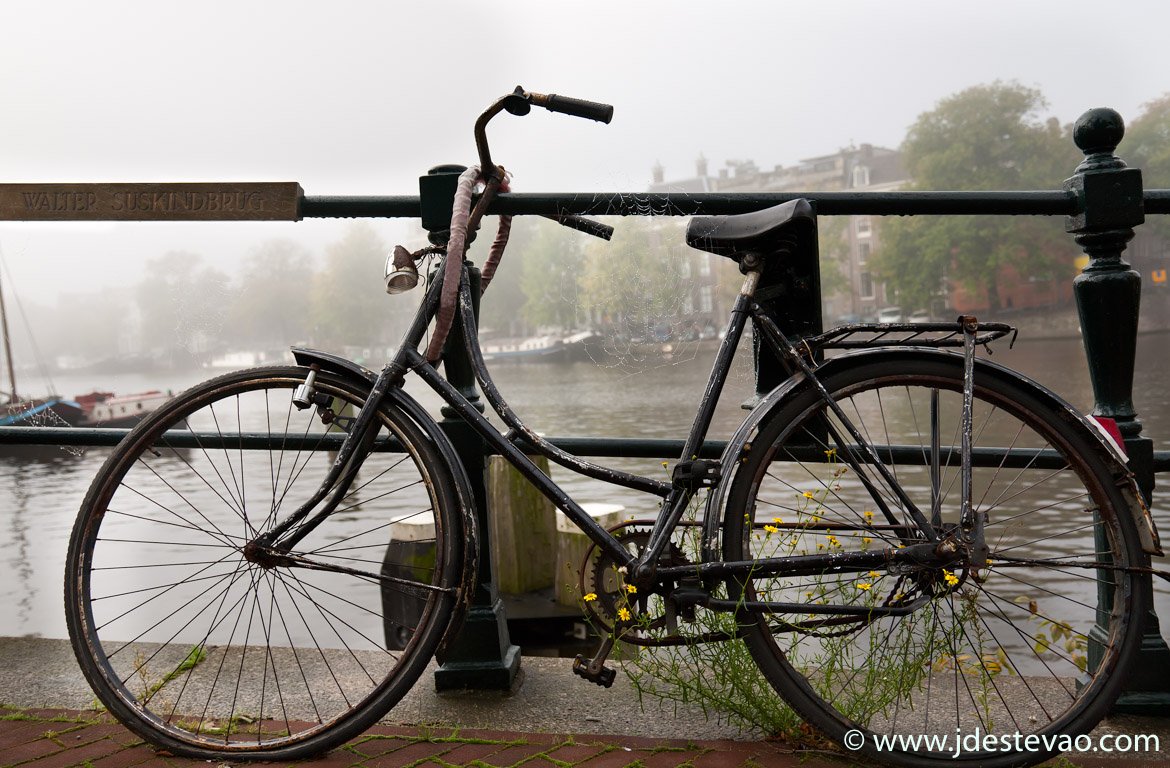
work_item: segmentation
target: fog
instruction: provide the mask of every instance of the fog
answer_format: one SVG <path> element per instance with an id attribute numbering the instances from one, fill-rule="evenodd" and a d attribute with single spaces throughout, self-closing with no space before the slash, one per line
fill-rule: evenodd
<path id="1" fill-rule="evenodd" d="M 690 176 L 700 151 L 717 167 L 728 159 L 749 159 L 766 168 L 862 143 L 896 147 L 915 118 L 949 95 L 975 84 L 1011 79 L 1044 92 L 1053 115 L 1068 123 L 1090 106 L 1111 105 L 1128 118 L 1170 87 L 1164 77 L 1164 31 L 1170 24 L 1170 4 L 1132 1 L 1106 17 L 1100 3 L 1058 2 L 744 3 L 374 3 L 189 4 L 60 2 L 7 4 L 0 36 L 0 182 L 193 181 L 298 181 L 308 195 L 415 194 L 418 176 L 437 163 L 475 161 L 471 124 L 487 103 L 516 86 L 614 103 L 617 112 L 610 126 L 538 111 L 524 119 L 504 118 L 491 125 L 493 156 L 513 173 L 515 191 L 644 190 L 655 162 L 664 165 L 667 179 Z M 61 297 L 132 288 L 149 261 L 175 249 L 196 254 L 234 278 L 245 256 L 273 238 L 296 240 L 319 262 L 327 245 L 344 237 L 346 222 L 310 221 L 297 223 L 93 224 L 0 223 L 0 252 L 23 302 L 70 322 L 83 322 L 88 302 Z M 388 243 L 413 236 L 408 222 L 379 221 L 374 230 Z M 382 263 L 370 264 L 370 279 L 378 282 Z"/>

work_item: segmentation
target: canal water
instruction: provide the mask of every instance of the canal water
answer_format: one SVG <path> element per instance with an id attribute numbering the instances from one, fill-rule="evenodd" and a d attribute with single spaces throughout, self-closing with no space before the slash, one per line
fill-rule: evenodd
<path id="1" fill-rule="evenodd" d="M 704 388 L 714 351 L 710 345 L 697 343 L 614 361 L 512 364 L 493 366 L 494 377 L 514 410 L 537 431 L 550 436 L 589 436 L 663 438 L 683 438 Z M 0 636 L 66 637 L 62 600 L 62 582 L 68 535 L 86 489 L 110 449 L 59 449 L 55 455 L 37 460 L 0 457 Z M 1000 342 L 992 359 L 1022 372 L 1054 390 L 1085 412 L 1092 408 L 1091 387 L 1079 339 L 1020 341 L 1013 350 Z M 1164 385 L 1170 376 L 1170 335 L 1158 334 L 1140 337 L 1134 402 L 1156 450 L 1170 450 L 1170 390 Z M 150 389 L 180 390 L 213 374 L 207 370 L 149 375 L 56 376 L 56 389 L 68 395 L 101 389 L 125 394 Z M 754 390 L 750 354 L 741 354 L 716 414 L 712 438 L 727 438 L 746 413 L 739 406 Z M 577 477 L 554 468 L 554 476 L 578 501 L 623 503 L 631 515 L 654 514 L 653 499 Z M 1155 519 L 1162 526 L 1164 539 L 1170 538 L 1170 515 L 1164 514 L 1170 496 L 1161 488 L 1154 498 Z M 608 463 L 666 479 L 666 471 L 657 460 Z M 1156 579 L 1157 607 L 1163 621 L 1170 620 L 1170 592 Z M 412 385 L 409 389 L 436 414 L 439 401 L 429 392 Z"/>

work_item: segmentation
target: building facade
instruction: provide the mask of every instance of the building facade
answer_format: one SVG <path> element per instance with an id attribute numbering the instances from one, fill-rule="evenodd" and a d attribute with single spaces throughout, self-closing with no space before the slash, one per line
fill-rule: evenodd
<path id="1" fill-rule="evenodd" d="M 898 151 L 866 144 L 830 154 L 806 159 L 793 166 L 776 166 L 769 170 L 760 169 L 753 161 L 730 160 L 714 174 L 708 173 L 708 160 L 700 154 L 692 177 L 666 182 L 666 170 L 659 164 L 654 167 L 650 192 L 726 192 L 741 193 L 764 192 L 889 191 L 902 187 L 908 180 Z M 876 250 L 880 237 L 877 216 L 827 217 L 820 220 L 821 276 L 823 290 L 822 309 L 827 323 L 875 319 L 879 311 L 896 303 L 896 297 L 888 294 L 884 285 L 875 278 L 870 266 L 870 257 Z M 696 304 L 701 291 L 718 296 L 718 287 L 700 280 L 695 283 Z M 719 272 L 706 268 L 708 276 Z"/>

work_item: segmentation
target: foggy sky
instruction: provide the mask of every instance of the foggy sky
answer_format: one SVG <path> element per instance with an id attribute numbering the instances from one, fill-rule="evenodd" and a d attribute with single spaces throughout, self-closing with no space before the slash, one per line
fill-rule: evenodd
<path id="1" fill-rule="evenodd" d="M 494 159 L 513 172 L 515 191 L 643 190 L 657 161 L 668 179 L 689 176 L 701 151 L 715 172 L 728 159 L 752 159 L 763 169 L 865 142 L 895 148 L 916 116 L 962 88 L 1001 79 L 1041 89 L 1058 119 L 1069 123 L 1088 107 L 1108 105 L 1132 120 L 1142 104 L 1170 90 L 1164 47 L 1170 4 L 1157 1 L 1118 3 L 1108 17 L 1098 2 L 983 2 L 905 2 L 739 3 L 682 2 L 336 3 L 5 3 L 0 32 L 0 182 L 297 180 L 308 194 L 416 194 L 418 176 L 439 162 L 474 162 L 471 123 L 484 106 L 516 85 L 615 104 L 612 126 L 536 111 L 524 120 L 501 116 L 490 128 Z M 26 301 L 52 302 L 56 295 L 135 281 L 145 260 L 172 248 L 193 251 L 226 270 L 266 238 L 297 238 L 316 253 L 343 232 L 344 222 L 267 224 L 0 224 L 0 246 Z M 391 243 L 406 231 L 400 222 L 381 222 L 377 227 Z M 381 264 L 372 264 L 371 280 L 379 280 Z"/>

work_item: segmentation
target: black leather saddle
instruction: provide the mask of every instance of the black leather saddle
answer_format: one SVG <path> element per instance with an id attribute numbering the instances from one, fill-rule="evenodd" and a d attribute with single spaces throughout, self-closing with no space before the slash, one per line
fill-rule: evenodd
<path id="1" fill-rule="evenodd" d="M 782 252 L 792 254 L 805 252 L 816 253 L 816 214 L 808 200 L 801 198 L 761 210 L 742 214 L 692 217 L 687 229 L 686 242 L 691 247 L 738 261 L 743 254 L 753 252 L 765 257 Z"/>

